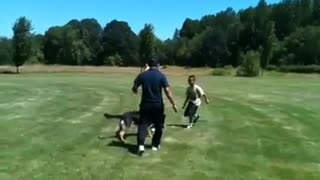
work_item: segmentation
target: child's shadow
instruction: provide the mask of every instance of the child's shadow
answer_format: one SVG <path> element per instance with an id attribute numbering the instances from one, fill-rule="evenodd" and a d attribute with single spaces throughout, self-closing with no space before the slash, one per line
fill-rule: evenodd
<path id="1" fill-rule="evenodd" d="M 116 138 L 119 139 L 118 135 L 114 135 L 112 136 L 98 136 L 98 139 L 102 140 L 107 139 L 112 139 Z M 136 136 L 138 134 L 134 133 L 129 133 L 124 135 L 124 139 L 125 139 L 132 136 Z"/>
<path id="2" fill-rule="evenodd" d="M 169 127 L 182 128 L 187 128 L 187 125 L 183 124 L 168 124 L 165 126 Z"/>

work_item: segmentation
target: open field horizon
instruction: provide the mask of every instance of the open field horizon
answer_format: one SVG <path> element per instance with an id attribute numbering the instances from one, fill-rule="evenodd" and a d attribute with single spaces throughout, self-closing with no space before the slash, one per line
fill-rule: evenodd
<path id="1" fill-rule="evenodd" d="M 26 66 L 20 75 L 0 75 L 0 115 L 0 180 L 23 179 L 69 179 L 92 179 L 96 180 L 103 179 L 161 180 L 166 179 L 185 180 L 204 179 L 235 180 L 279 179 L 298 180 L 304 179 L 313 180 L 320 179 L 320 130 L 320 106 L 320 86 L 318 76 L 290 75 L 283 75 L 279 77 L 272 75 L 262 78 L 215 77 L 203 74 L 199 77 L 199 83 L 205 90 L 212 101 L 209 105 L 203 105 L 200 109 L 201 118 L 198 125 L 190 130 L 178 127 L 188 122 L 182 116 L 182 110 L 175 115 L 168 104 L 166 108 L 166 127 L 161 150 L 157 154 L 147 151 L 145 157 L 139 159 L 129 151 L 135 146 L 135 126 L 129 131 L 134 134 L 129 136 L 127 145 L 123 145 L 113 136 L 118 125 L 116 121 L 108 121 L 103 118 L 104 112 L 117 113 L 137 109 L 140 96 L 130 92 L 134 77 L 139 71 L 139 67 L 125 74 L 121 69 L 115 72 L 110 68 L 101 68 L 104 73 L 86 73 L 69 71 L 73 73 L 25 73 L 30 66 Z M 168 67 L 167 72 L 178 105 L 182 106 L 186 84 L 186 75 L 197 71 L 185 70 L 181 75 L 177 75 L 177 69 L 173 69 L 171 74 Z M 200 73 L 210 73 L 211 69 L 205 72 L 200 69 Z M 98 139 L 99 135 L 106 138 Z"/>
<path id="2" fill-rule="evenodd" d="M 136 75 L 140 72 L 140 67 L 129 67 L 107 66 L 75 66 L 53 65 L 25 65 L 20 67 L 21 74 L 40 73 L 91 73 L 95 74 L 116 73 L 122 73 Z M 211 75 L 214 68 L 206 67 L 199 67 L 197 68 L 193 67 L 191 68 L 179 66 L 168 66 L 165 68 L 160 68 L 164 73 L 171 76 L 185 76 L 193 74 L 203 76 Z M 271 71 L 266 71 L 264 77 L 281 77 L 288 78 L 286 77 L 297 78 L 320 78 L 320 74 L 316 73 L 310 74 L 311 73 L 306 74 L 300 73 L 287 73 Z M 0 73 L 16 73 L 16 67 L 12 66 L 4 65 L 0 66 Z M 241 77 L 236 77 L 239 78 Z"/>

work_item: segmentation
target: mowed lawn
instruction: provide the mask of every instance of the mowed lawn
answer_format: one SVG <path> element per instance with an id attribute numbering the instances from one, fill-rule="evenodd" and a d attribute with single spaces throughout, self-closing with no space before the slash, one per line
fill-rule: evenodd
<path id="1" fill-rule="evenodd" d="M 136 127 L 132 128 L 127 145 L 122 145 L 114 136 L 118 121 L 104 120 L 103 113 L 119 113 L 138 108 L 140 96 L 130 92 L 134 74 L 112 73 L 108 74 L 72 73 L 39 74 L 0 75 L 0 180 L 30 179 L 47 180 L 103 180 L 107 179 L 150 180 L 202 180 L 207 179 L 228 180 L 247 180 L 274 179 L 303 180 L 320 179 L 320 78 L 288 77 L 246 78 L 201 76 L 199 82 L 212 100 L 211 104 L 202 106 L 200 110 L 201 118 L 197 126 L 190 130 L 179 127 L 188 121 L 182 117 L 182 110 L 175 115 L 167 102 L 166 109 L 166 127 L 161 151 L 156 153 L 148 151 L 142 159 L 131 153 L 136 141 Z M 177 103 L 181 108 L 183 102 L 186 83 L 186 76 L 170 76 L 169 81 L 172 86 Z"/>

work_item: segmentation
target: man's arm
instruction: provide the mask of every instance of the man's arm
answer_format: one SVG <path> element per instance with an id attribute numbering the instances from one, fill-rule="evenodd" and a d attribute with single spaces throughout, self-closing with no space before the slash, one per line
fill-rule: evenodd
<path id="1" fill-rule="evenodd" d="M 132 88 L 132 92 L 136 94 L 138 93 L 138 89 L 141 84 L 141 80 L 140 75 L 138 75 L 134 82 L 134 84 Z"/>
<path id="2" fill-rule="evenodd" d="M 164 88 L 165 93 L 174 110 L 176 112 L 177 112 L 177 108 L 174 101 L 171 89 L 168 85 L 167 87 Z"/>
<path id="3" fill-rule="evenodd" d="M 136 94 L 138 93 L 138 86 L 137 86 L 134 84 L 132 88 L 132 92 Z"/>
<path id="4" fill-rule="evenodd" d="M 161 80 L 162 81 L 161 84 L 162 88 L 164 88 L 165 93 L 171 104 L 174 111 L 176 112 L 178 111 L 173 98 L 172 92 L 166 77 L 164 75 Z"/>

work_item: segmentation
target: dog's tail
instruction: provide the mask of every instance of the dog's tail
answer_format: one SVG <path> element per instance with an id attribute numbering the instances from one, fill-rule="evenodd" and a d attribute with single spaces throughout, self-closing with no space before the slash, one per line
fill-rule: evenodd
<path id="1" fill-rule="evenodd" d="M 110 119 L 123 119 L 123 115 L 114 115 L 106 113 L 104 115 L 105 118 Z"/>

